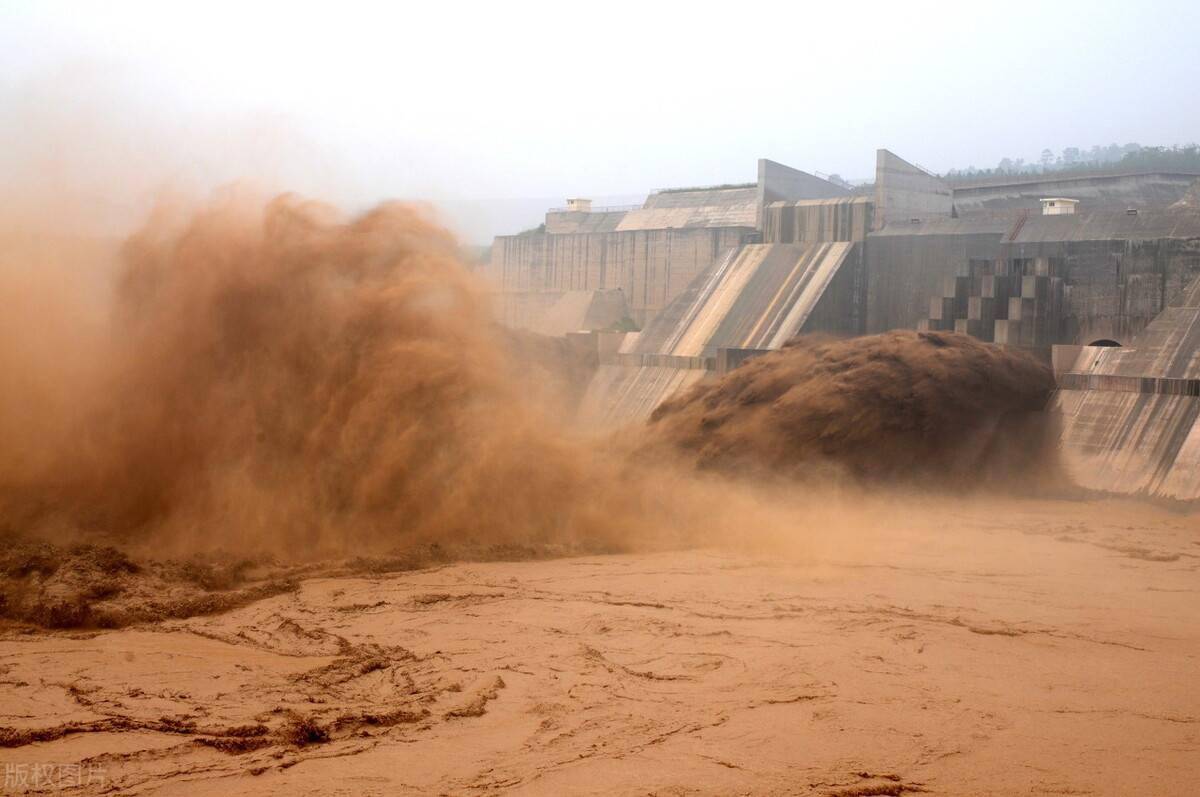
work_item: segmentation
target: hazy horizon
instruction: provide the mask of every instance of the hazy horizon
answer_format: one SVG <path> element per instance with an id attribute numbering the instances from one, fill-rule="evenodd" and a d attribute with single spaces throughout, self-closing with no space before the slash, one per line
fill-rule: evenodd
<path id="1" fill-rule="evenodd" d="M 80 189 L 110 201 L 111 177 L 133 163 L 144 177 L 120 201 L 168 186 L 200 191 L 243 176 L 355 207 L 391 197 L 437 202 L 466 240 L 477 244 L 530 220 L 523 204 L 570 196 L 637 197 L 659 187 L 753 181 L 757 157 L 855 180 L 872 176 L 876 148 L 885 147 L 934 171 L 995 165 L 1003 156 L 1036 159 L 1042 150 L 1128 142 L 1170 146 L 1200 138 L 1200 104 L 1187 99 L 1200 74 L 1189 39 L 1200 26 L 1200 7 L 1179 2 L 1102 6 L 1094 3 L 1010 4 L 1000 9 L 950 8 L 928 3 L 858 5 L 852 12 L 792 6 L 734 14 L 683 4 L 579 6 L 530 2 L 468 10 L 343 4 L 320 13 L 274 4 L 177 6 L 7 2 L 0 37 L 3 170 L 9 181 L 52 170 L 63 181 L 87 175 L 94 185 Z"/>

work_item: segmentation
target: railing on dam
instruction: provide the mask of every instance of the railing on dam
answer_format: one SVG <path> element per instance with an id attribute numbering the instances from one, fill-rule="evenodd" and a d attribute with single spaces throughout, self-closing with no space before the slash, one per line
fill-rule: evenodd
<path id="1" fill-rule="evenodd" d="M 565 207 L 559 207 L 551 208 L 546 212 L 551 213 L 594 213 L 592 214 L 605 213 L 627 212 L 642 209 L 644 205 L 638 204 L 631 204 L 629 205 L 621 205 L 592 207 L 587 210 L 580 210 L 575 208 Z"/>
<path id="2" fill-rule="evenodd" d="M 1089 374 L 1068 372 L 1056 375 L 1058 388 L 1062 390 L 1091 390 L 1188 396 L 1200 396 L 1200 379 L 1165 377 L 1148 377 L 1102 374 Z"/>

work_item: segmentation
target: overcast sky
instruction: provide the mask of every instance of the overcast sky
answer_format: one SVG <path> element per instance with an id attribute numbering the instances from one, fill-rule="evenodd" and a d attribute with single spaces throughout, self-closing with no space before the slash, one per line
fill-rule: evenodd
<path id="1" fill-rule="evenodd" d="M 54 150 L 58 170 L 93 168 L 108 176 L 130 161 L 140 170 L 199 185 L 233 179 L 243 173 L 355 206 L 387 197 L 439 200 L 632 196 L 657 187 L 753 180 L 759 156 L 849 178 L 871 177 L 876 147 L 886 147 L 935 171 L 971 165 L 991 167 L 1004 155 L 1035 160 L 1042 149 L 1113 143 L 1172 144 L 1200 140 L 1200 2 L 819 3 L 507 2 L 336 3 L 0 2 L 0 117 L 8 169 Z M 485 238 L 487 222 L 466 221 L 468 237 Z"/>

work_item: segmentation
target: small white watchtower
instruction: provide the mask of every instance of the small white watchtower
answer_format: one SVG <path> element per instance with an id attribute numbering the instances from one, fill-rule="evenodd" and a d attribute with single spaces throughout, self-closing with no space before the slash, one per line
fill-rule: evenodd
<path id="1" fill-rule="evenodd" d="M 1079 200 L 1075 199 L 1055 197 L 1056 198 L 1044 198 L 1040 200 L 1042 207 L 1042 211 L 1043 215 L 1075 215 Z"/>

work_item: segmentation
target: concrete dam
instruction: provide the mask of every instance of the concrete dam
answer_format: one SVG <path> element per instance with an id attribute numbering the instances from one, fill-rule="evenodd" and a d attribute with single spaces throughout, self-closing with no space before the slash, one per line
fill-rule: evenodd
<path id="1" fill-rule="evenodd" d="M 878 150 L 874 184 L 851 186 L 760 159 L 756 183 L 659 190 L 637 208 L 594 208 L 584 199 L 550 211 L 540 228 L 496 239 L 486 273 L 495 288 L 496 312 L 505 325 L 566 336 L 593 353 L 596 366 L 579 409 L 587 423 L 609 428 L 645 419 L 669 396 L 802 334 L 820 333 L 843 337 L 903 329 L 954 331 L 1029 351 L 1054 366 L 1059 388 L 1051 404 L 1062 420 L 1061 451 L 1077 482 L 1092 489 L 1200 501 L 1200 356 L 1200 209 L 1195 201 L 1198 175 L 1153 173 L 1052 175 L 952 184 L 886 150 Z"/>

